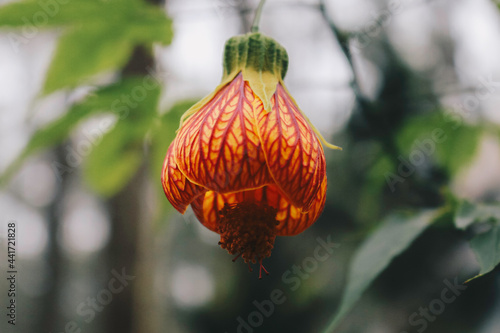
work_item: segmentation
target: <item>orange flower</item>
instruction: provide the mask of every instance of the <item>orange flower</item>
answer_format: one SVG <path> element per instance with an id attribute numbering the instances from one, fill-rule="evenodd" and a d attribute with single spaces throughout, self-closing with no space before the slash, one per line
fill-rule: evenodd
<path id="1" fill-rule="evenodd" d="M 276 236 L 287 236 L 299 234 L 314 223 L 322 212 L 325 202 L 327 184 L 324 152 L 314 129 L 299 109 L 283 83 L 288 61 L 286 51 L 275 41 L 258 33 L 251 34 L 233 37 L 227 42 L 224 58 L 224 77 L 217 89 L 186 112 L 176 137 L 168 149 L 162 172 L 162 183 L 167 199 L 179 212 L 184 213 L 190 204 L 199 221 L 207 228 L 220 234 L 220 246 L 233 255 L 242 256 L 245 262 L 260 262 L 260 278 L 264 269 L 261 260 L 270 256 Z"/>

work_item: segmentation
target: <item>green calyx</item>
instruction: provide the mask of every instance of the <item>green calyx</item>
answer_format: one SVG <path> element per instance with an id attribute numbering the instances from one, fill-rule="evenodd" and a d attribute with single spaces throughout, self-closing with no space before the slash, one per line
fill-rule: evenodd
<path id="1" fill-rule="evenodd" d="M 223 78 L 221 84 L 225 84 L 229 82 L 238 74 L 242 72 L 244 80 L 247 81 L 254 92 L 262 101 L 266 111 L 270 111 L 270 100 L 276 89 L 277 84 L 282 81 L 285 76 L 288 66 L 288 56 L 286 50 L 277 42 L 273 39 L 258 33 L 251 33 L 233 37 L 225 43 L 224 62 L 223 64 L 224 70 Z"/>
<path id="2" fill-rule="evenodd" d="M 228 40 L 225 45 L 224 60 L 224 77 L 236 71 L 238 72 L 242 69 L 252 69 L 258 72 L 269 72 L 276 75 L 282 80 L 285 76 L 288 65 L 288 56 L 286 50 L 277 42 L 271 38 L 258 33 L 251 33 L 233 37 Z"/>

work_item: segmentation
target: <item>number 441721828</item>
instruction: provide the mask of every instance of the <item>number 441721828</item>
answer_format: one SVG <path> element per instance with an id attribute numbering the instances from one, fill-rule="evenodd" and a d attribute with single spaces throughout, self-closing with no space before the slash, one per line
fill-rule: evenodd
<path id="1" fill-rule="evenodd" d="M 16 243 L 16 224 L 13 222 L 9 222 L 8 225 L 7 235 L 8 237 L 8 245 L 7 243 L 8 249 L 8 254 L 7 252 L 8 257 L 9 269 L 11 270 L 15 269 L 15 259 L 16 251 L 15 247 Z"/>

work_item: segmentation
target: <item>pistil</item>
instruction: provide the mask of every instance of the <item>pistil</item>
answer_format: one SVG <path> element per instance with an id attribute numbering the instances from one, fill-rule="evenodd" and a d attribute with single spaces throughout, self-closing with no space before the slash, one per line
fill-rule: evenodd
<path id="1" fill-rule="evenodd" d="M 276 227 L 278 223 L 276 219 L 277 209 L 261 202 L 242 202 L 233 204 L 225 204 L 222 210 L 219 211 L 220 219 L 218 223 L 219 232 L 221 237 L 219 244 L 222 248 L 227 250 L 230 254 L 235 255 L 234 261 L 241 256 L 245 263 L 255 263 L 259 262 L 259 278 L 262 278 L 262 269 L 267 275 L 268 273 L 262 264 L 262 260 L 270 256 L 273 248 L 277 232 Z"/>

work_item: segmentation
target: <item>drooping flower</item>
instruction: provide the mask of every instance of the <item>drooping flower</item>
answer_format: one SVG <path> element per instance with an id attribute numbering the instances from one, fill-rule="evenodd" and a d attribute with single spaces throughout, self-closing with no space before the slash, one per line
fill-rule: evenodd
<path id="1" fill-rule="evenodd" d="M 314 223 L 322 212 L 325 202 L 327 184 L 324 152 L 315 130 L 300 110 L 283 83 L 288 63 L 288 57 L 284 48 L 274 40 L 259 33 L 252 33 L 234 37 L 226 42 L 224 58 L 224 75 L 221 83 L 214 91 L 192 107 L 183 117 L 176 137 L 168 149 L 162 172 L 162 183 L 167 199 L 179 212 L 184 213 L 190 204 L 201 224 L 220 235 L 220 246 L 233 255 L 241 256 L 246 263 L 260 263 L 259 279 L 264 269 L 261 261 L 270 256 L 276 236 L 287 236 L 299 234 Z M 330 148 L 339 148 L 325 142 Z"/>

